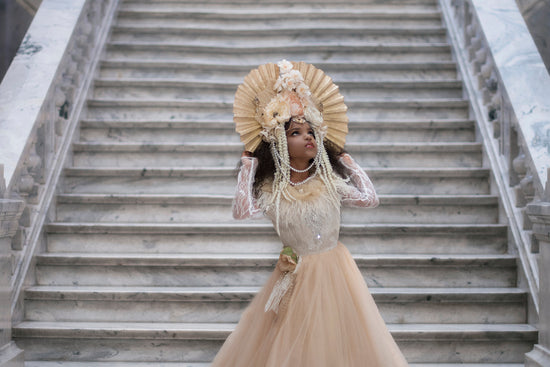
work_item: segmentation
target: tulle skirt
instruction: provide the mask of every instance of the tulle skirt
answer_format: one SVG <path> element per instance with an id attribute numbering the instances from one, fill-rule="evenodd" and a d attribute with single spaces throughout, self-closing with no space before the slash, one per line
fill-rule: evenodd
<path id="1" fill-rule="evenodd" d="M 345 246 L 339 243 L 335 248 L 322 253 L 303 256 L 302 262 L 296 276 L 294 287 L 281 304 L 281 308 L 277 314 L 273 311 L 265 312 L 264 308 L 274 286 L 282 273 L 276 268 L 265 285 L 245 310 L 236 328 L 227 339 L 210 367 L 394 367 L 409 366 L 387 328 L 360 272 L 353 258 Z"/>

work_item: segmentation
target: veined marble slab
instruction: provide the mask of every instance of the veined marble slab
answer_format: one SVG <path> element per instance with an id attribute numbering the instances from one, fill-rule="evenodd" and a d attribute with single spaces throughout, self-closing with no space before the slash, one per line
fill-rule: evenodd
<path id="1" fill-rule="evenodd" d="M 57 0 L 43 2 L 38 11 L 0 87 L 0 163 L 4 165 L 6 184 L 9 189 L 13 176 L 25 147 L 56 74 L 57 69 L 63 57 L 76 23 L 86 0 Z"/>
<path id="2" fill-rule="evenodd" d="M 523 135 L 529 147 L 531 157 L 543 188 L 548 180 L 547 171 L 550 166 L 550 77 L 536 46 L 515 1 L 511 0 L 472 0 L 495 62 L 516 116 Z"/>

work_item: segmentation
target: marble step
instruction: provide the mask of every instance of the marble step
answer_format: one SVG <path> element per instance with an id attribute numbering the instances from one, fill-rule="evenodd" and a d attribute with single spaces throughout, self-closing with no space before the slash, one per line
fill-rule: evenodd
<path id="1" fill-rule="evenodd" d="M 78 223 L 58 222 L 48 224 L 45 229 L 47 233 L 47 250 L 51 253 L 61 252 L 84 253 L 107 253 L 113 251 L 119 253 L 165 253 L 200 254 L 219 253 L 278 254 L 282 245 L 271 224 L 263 224 L 247 221 L 242 223 L 224 225 L 218 224 L 207 225 L 136 223 Z M 503 254 L 507 252 L 507 226 L 503 224 L 437 225 L 433 224 L 421 225 L 364 225 L 353 225 L 345 223 L 341 225 L 340 239 L 353 254 Z"/>
<path id="2" fill-rule="evenodd" d="M 176 120 L 199 121 L 203 120 L 226 121 L 232 121 L 233 99 L 225 101 L 221 100 L 208 101 L 192 99 L 175 99 L 157 100 L 128 98 L 116 99 L 107 98 L 101 99 L 91 99 L 87 102 L 88 110 L 85 118 L 92 119 L 139 119 L 150 120 L 154 119 L 167 120 L 171 119 Z M 437 99 L 426 99 L 411 99 L 345 100 L 348 110 L 347 115 L 351 121 L 360 121 L 378 119 L 382 120 L 425 119 L 468 119 L 468 101 L 459 98 Z"/>
<path id="3" fill-rule="evenodd" d="M 206 367 L 210 366 L 210 363 L 162 362 L 157 363 L 153 362 L 84 362 L 62 361 L 26 361 L 24 367 L 51 367 L 55 366 L 68 367 L 137 367 L 141 366 L 154 367 Z M 409 367 L 523 367 L 524 363 L 499 363 L 495 364 L 491 363 L 485 363 L 481 364 L 475 363 L 456 363 L 458 364 L 448 363 L 427 364 L 423 363 L 409 363 Z"/>
<path id="4" fill-rule="evenodd" d="M 44 253 L 36 256 L 37 285 L 63 286 L 67 285 L 96 286 L 262 286 L 271 274 L 278 258 L 277 254 L 170 254 L 64 253 Z M 503 254 L 493 255 L 476 254 L 472 255 L 419 255 L 388 254 L 382 255 L 365 255 L 361 254 L 354 257 L 369 287 L 457 287 L 515 287 L 517 282 L 516 265 L 516 256 Z"/>
<path id="5" fill-rule="evenodd" d="M 74 361 L 30 361 L 26 360 L 24 366 L 25 367 L 58 367 L 56 366 L 65 367 L 209 367 L 210 363 L 204 362 L 206 363 L 180 362 L 107 362 L 96 362 L 86 361 L 82 362 Z M 506 367 L 523 367 L 523 365 L 503 365 Z M 492 365 L 485 365 L 485 364 L 480 367 L 492 367 Z M 467 364 L 466 367 L 470 367 Z M 474 366 L 478 367 L 478 365 Z"/>
<path id="6" fill-rule="evenodd" d="M 257 13 L 259 8 L 257 1 L 246 0 L 232 1 L 222 1 L 218 0 L 212 1 L 169 1 L 165 0 L 157 1 L 150 1 L 140 0 L 130 1 L 126 0 L 121 5 L 121 9 L 142 11 L 153 10 L 172 11 L 176 10 L 183 11 L 217 12 L 222 10 L 227 12 L 232 11 L 255 10 Z M 347 10 L 363 9 L 367 9 L 375 11 L 398 11 L 402 12 L 407 11 L 432 11 L 437 9 L 437 3 L 433 0 L 420 1 L 418 0 L 410 0 L 404 1 L 386 0 L 382 2 L 370 0 L 346 0 L 345 4 Z M 275 0 L 277 1 L 261 2 L 261 8 L 264 12 L 285 10 L 286 11 L 298 11 L 303 12 L 315 8 L 317 12 L 323 11 L 330 12 L 335 12 L 342 11 L 342 5 L 335 1 L 303 1 L 299 3 L 286 0 Z"/>
<path id="7" fill-rule="evenodd" d="M 430 61 L 452 61 L 450 45 L 444 43 L 422 43 L 411 44 L 407 43 L 381 44 L 374 42 L 349 42 L 338 45 L 327 45 L 321 42 L 312 42 L 301 45 L 291 45 L 287 47 L 274 47 L 261 42 L 247 47 L 237 47 L 221 43 L 217 46 L 204 46 L 188 44 L 181 42 L 164 43 L 150 42 L 132 42 L 109 42 L 106 46 L 105 58 L 122 58 L 151 60 L 162 59 L 177 60 L 181 62 L 201 62 L 222 57 L 226 62 L 234 64 L 238 62 L 260 64 L 277 61 L 285 58 L 291 60 L 303 60 L 315 64 L 319 61 L 332 62 L 387 62 L 405 61 L 409 62 Z"/>
<path id="8" fill-rule="evenodd" d="M 333 27 L 338 26 L 359 26 L 367 24 L 371 26 L 403 26 L 426 27 L 441 26 L 441 13 L 435 9 L 418 10 L 412 9 L 402 10 L 398 8 L 388 9 L 361 7 L 350 9 L 340 7 L 339 9 L 314 7 L 292 9 L 288 7 L 274 8 L 268 11 L 262 7 L 227 10 L 223 9 L 193 10 L 164 9 L 158 8 L 141 10 L 137 9 L 119 9 L 116 25 L 173 26 L 184 24 L 197 27 L 201 26 L 208 27 L 235 25 L 241 27 L 247 27 L 252 30 L 268 27 L 292 27 L 298 25 L 298 27 L 313 26 L 321 27 L 327 24 Z"/>
<path id="9" fill-rule="evenodd" d="M 177 223 L 235 223 L 231 213 L 232 195 L 181 195 L 159 194 L 59 194 L 56 200 L 56 220 L 63 222 L 88 222 Z M 376 210 L 361 208 L 343 208 L 342 219 L 344 223 L 401 223 L 464 224 L 468 223 L 489 224 L 498 223 L 498 196 L 489 195 L 380 195 L 380 205 Z"/>
<path id="10" fill-rule="evenodd" d="M 257 68 L 257 64 L 243 62 L 229 63 L 220 63 L 215 60 L 206 60 L 196 63 L 180 61 L 176 59 L 172 60 L 157 59 L 153 60 L 133 59 L 116 59 L 112 58 L 100 60 L 99 78 L 132 78 L 136 77 L 153 78 L 178 78 L 199 81 L 213 81 L 226 80 L 241 84 L 243 78 L 250 70 Z M 452 62 L 438 61 L 412 62 L 407 61 L 397 62 L 374 62 L 336 63 L 319 60 L 315 65 L 320 68 L 333 78 L 339 80 L 352 81 L 356 78 L 364 80 L 442 80 L 455 79 L 457 75 L 456 64 Z M 271 60 L 275 62 L 279 60 Z"/>
<path id="11" fill-rule="evenodd" d="M 235 126 L 233 122 L 199 121 L 194 122 L 184 121 L 167 121 L 153 120 L 149 121 L 137 120 L 103 120 L 83 119 L 80 124 L 80 142 L 153 142 L 162 143 L 225 142 L 240 142 L 239 136 L 235 131 Z M 387 142 L 470 142 L 475 141 L 475 128 L 473 120 L 463 119 L 447 120 L 399 120 L 350 122 L 348 126 L 350 131 L 346 138 L 346 143 Z"/>
<path id="12" fill-rule="evenodd" d="M 259 287 L 97 287 L 61 286 L 37 286 L 28 288 L 25 292 L 25 321 L 101 322 L 238 322 L 245 308 L 258 291 Z M 498 323 L 526 323 L 525 307 L 526 292 L 516 288 L 372 288 L 370 291 L 386 323 L 481 323 L 493 324 Z"/>
<path id="13" fill-rule="evenodd" d="M 303 21 L 307 20 L 316 21 L 321 24 L 328 20 L 332 21 L 344 19 L 349 20 L 393 20 L 398 19 L 429 20 L 441 20 L 441 14 L 436 7 L 425 9 L 411 8 L 401 9 L 401 7 L 365 4 L 360 7 L 358 3 L 349 8 L 336 4 L 315 4 L 289 7 L 284 5 L 274 6 L 268 11 L 262 6 L 253 6 L 233 5 L 231 9 L 220 7 L 199 9 L 179 8 L 172 5 L 168 7 L 155 5 L 145 8 L 141 7 L 123 6 L 119 9 L 117 20 L 122 21 L 131 18 L 142 19 L 189 20 L 205 20 L 244 21 L 240 25 L 245 25 L 247 21 L 262 20 L 268 24 L 276 24 L 280 26 L 296 23 L 300 26 L 304 25 Z"/>
<path id="14" fill-rule="evenodd" d="M 236 168 L 225 167 L 201 168 L 169 167 L 130 168 L 108 167 L 74 167 L 64 169 L 63 192 L 84 194 L 93 193 L 160 194 L 214 194 L 230 195 L 234 194 L 236 182 Z M 484 168 L 414 168 L 408 169 L 386 168 L 365 168 L 376 188 L 378 194 L 455 195 L 466 195 L 489 194 L 489 170 Z"/>
<path id="15" fill-rule="evenodd" d="M 446 41 L 446 31 L 442 26 L 424 27 L 412 27 L 394 26 L 390 27 L 357 25 L 353 26 L 333 26 L 329 23 L 322 26 L 303 26 L 299 23 L 291 27 L 281 27 L 277 24 L 266 24 L 265 27 L 252 29 L 248 25 L 238 24 L 226 27 L 221 25 L 211 27 L 199 25 L 191 26 L 184 23 L 169 25 L 159 25 L 149 26 L 142 23 L 134 24 L 128 21 L 123 25 L 116 25 L 112 27 L 111 42 L 126 42 L 137 41 L 144 42 L 157 41 L 161 39 L 165 42 L 184 42 L 189 44 L 206 45 L 218 45 L 221 41 L 237 46 L 242 46 L 250 43 L 267 42 L 274 46 L 279 46 L 297 44 L 306 44 L 310 42 L 322 42 L 328 45 L 337 45 L 343 38 L 347 41 L 378 42 L 382 43 L 417 42 L 423 43 L 430 42 L 442 43 Z"/>
<path id="16" fill-rule="evenodd" d="M 160 167 L 236 167 L 243 148 L 242 143 L 226 143 L 165 144 L 115 143 L 73 143 L 74 156 L 73 161 L 73 166 L 142 168 L 155 166 Z M 346 149 L 361 166 L 376 168 L 416 168 L 421 164 L 423 168 L 480 168 L 482 161 L 481 143 L 360 143 L 346 145 Z"/>
<path id="17" fill-rule="evenodd" d="M 94 89 L 92 98 L 101 100 L 111 98 L 116 100 L 128 98 L 143 99 L 152 101 L 159 100 L 188 100 L 208 102 L 214 100 L 229 101 L 233 99 L 239 83 L 227 82 L 222 80 L 214 81 L 200 81 L 154 78 L 150 79 L 138 78 L 125 79 L 115 78 L 102 78 L 94 80 Z M 378 100 L 383 99 L 413 99 L 420 100 L 447 99 L 454 98 L 458 99 L 462 97 L 462 83 L 458 80 L 424 81 L 394 81 L 390 80 L 372 81 L 356 79 L 355 81 L 335 81 L 345 99 L 358 100 L 363 99 L 367 100 L 372 99 Z"/>
<path id="18" fill-rule="evenodd" d="M 70 360 L 86 360 L 92 358 L 104 361 L 173 361 L 206 362 L 212 360 L 223 341 L 233 329 L 235 324 L 231 323 L 110 323 L 60 322 L 23 322 L 13 328 L 13 333 L 19 345 L 24 348 L 26 357 L 31 360 L 40 358 Z M 533 326 L 520 324 L 388 324 L 388 328 L 409 362 L 437 363 L 442 362 L 476 362 L 480 358 L 489 363 L 520 363 L 523 359 L 523 354 L 532 349 L 532 343 L 536 342 L 537 332 Z"/>
<path id="19" fill-rule="evenodd" d="M 232 8 L 246 6 L 257 6 L 257 0 L 233 0 L 229 1 L 217 0 L 204 0 L 197 2 L 194 0 L 124 0 L 122 4 L 125 6 L 137 6 L 150 7 L 179 5 L 192 7 L 205 8 L 212 8 L 216 9 L 226 7 Z M 309 6 L 313 4 L 317 6 L 341 4 L 352 7 L 358 5 L 363 5 L 368 4 L 373 7 L 380 4 L 379 0 L 304 0 L 298 4 L 294 1 L 286 0 L 272 0 L 269 2 L 261 3 L 262 8 L 272 6 L 300 7 L 301 6 Z M 436 6 L 436 0 L 384 0 L 383 5 L 385 7 L 389 5 L 401 7 L 407 7 Z"/>

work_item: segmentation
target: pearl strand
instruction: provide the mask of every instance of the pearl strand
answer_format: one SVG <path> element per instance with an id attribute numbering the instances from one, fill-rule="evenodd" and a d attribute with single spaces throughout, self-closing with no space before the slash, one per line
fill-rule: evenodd
<path id="1" fill-rule="evenodd" d="M 287 166 L 288 167 L 293 171 L 298 173 L 302 173 L 307 172 L 318 162 L 318 153 L 315 157 L 312 163 L 306 168 L 302 170 L 297 169 L 291 166 L 290 163 L 287 162 L 282 158 L 277 150 L 275 150 L 275 153 L 280 162 L 281 162 Z"/>
<path id="2" fill-rule="evenodd" d="M 299 182 L 294 182 L 290 180 L 289 181 L 290 185 L 295 186 L 299 186 L 304 184 L 314 178 L 317 174 L 317 169 L 315 172 L 304 180 Z"/>

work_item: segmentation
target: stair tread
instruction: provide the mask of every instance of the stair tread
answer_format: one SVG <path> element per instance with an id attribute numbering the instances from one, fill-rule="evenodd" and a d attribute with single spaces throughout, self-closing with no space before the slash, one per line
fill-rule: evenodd
<path id="1" fill-rule="evenodd" d="M 171 120 L 167 121 L 155 120 L 129 120 L 115 119 L 111 120 L 107 119 L 83 119 L 81 122 L 81 128 L 123 128 L 156 129 L 196 129 L 198 125 L 202 129 L 227 129 L 233 132 L 235 126 L 233 121 L 183 121 Z M 412 129 L 447 129 L 474 128 L 475 121 L 468 119 L 431 119 L 429 120 L 392 120 L 360 121 L 352 121 L 347 124 L 353 130 L 365 128 L 394 129 L 401 129 L 405 128 Z"/>
<path id="2" fill-rule="evenodd" d="M 180 204 L 191 205 L 221 205 L 228 206 L 232 204 L 234 195 L 204 194 L 120 194 L 116 193 L 96 194 L 67 193 L 57 195 L 57 204 L 94 204 L 115 205 L 119 204 L 140 205 L 152 205 L 161 204 L 176 205 Z M 488 205 L 494 205 L 498 204 L 499 199 L 497 195 L 475 194 L 477 195 L 379 195 L 381 206 L 400 205 L 438 205 L 442 204 L 451 205 L 471 205 L 475 206 Z"/>
<path id="3" fill-rule="evenodd" d="M 25 367 L 53 367 L 57 366 L 66 367 L 136 367 L 144 366 L 149 367 L 209 367 L 211 363 L 175 362 L 109 362 L 91 362 L 87 361 L 83 362 L 69 361 L 25 361 Z M 486 363 L 482 364 L 472 363 L 438 363 L 434 364 L 416 363 L 409 363 L 409 367 L 524 367 L 524 364 L 508 363 Z"/>
<path id="4" fill-rule="evenodd" d="M 184 143 L 150 143 L 128 142 L 80 142 L 72 144 L 75 151 L 96 151 L 139 152 L 143 152 L 148 149 L 153 152 L 160 152 L 167 151 L 171 152 L 182 151 L 197 151 L 222 152 L 233 151 L 238 152 L 242 151 L 242 144 L 237 142 L 226 142 L 222 143 L 214 142 L 200 143 L 202 142 Z M 347 149 L 352 152 L 361 151 L 381 151 L 398 152 L 414 150 L 415 151 L 443 151 L 447 152 L 464 151 L 477 151 L 482 147 L 482 143 L 472 142 L 447 142 L 441 143 L 437 142 L 421 143 L 378 143 L 350 143 L 346 145 Z"/>
<path id="5" fill-rule="evenodd" d="M 331 45 L 321 42 L 310 42 L 302 44 L 284 46 L 285 51 L 289 53 L 296 51 L 326 51 L 331 50 L 343 52 L 350 51 L 359 51 L 356 49 L 361 49 L 361 51 L 375 50 L 400 51 L 419 51 L 428 52 L 443 51 L 450 52 L 450 45 L 445 42 L 438 43 L 434 42 L 420 43 L 409 43 L 399 42 L 391 43 L 357 42 L 355 41 Z M 107 43 L 107 48 L 145 48 L 152 53 L 154 49 L 183 48 L 191 50 L 214 51 L 228 51 L 233 54 L 251 52 L 258 53 L 264 51 L 272 51 L 278 49 L 283 49 L 283 46 L 267 46 L 261 43 L 246 45 L 230 45 L 221 42 L 217 45 L 202 45 L 194 43 L 178 42 L 158 42 L 136 41 L 111 41 Z"/>
<path id="6" fill-rule="evenodd" d="M 110 167 L 106 166 L 98 167 L 93 167 L 78 166 L 65 168 L 64 172 L 66 176 L 86 176 L 97 177 L 101 176 L 114 177 L 127 177 L 131 176 L 146 177 L 155 177 L 214 176 L 224 176 L 233 177 L 235 172 L 235 168 L 227 167 L 151 167 L 138 168 L 128 167 Z M 403 176 L 410 177 L 485 177 L 490 174 L 490 170 L 486 168 L 470 167 L 444 168 L 420 168 L 364 168 L 368 173 L 370 178 L 381 177 L 399 177 Z"/>
<path id="7" fill-rule="evenodd" d="M 180 268 L 209 266 L 220 267 L 246 266 L 251 267 L 274 267 L 277 261 L 279 254 L 253 253 L 255 254 L 215 253 L 205 254 L 183 253 L 159 254 L 155 253 L 64 253 L 43 253 L 36 256 L 38 265 L 90 266 L 167 266 Z M 354 259 L 360 267 L 368 266 L 381 267 L 436 267 L 440 266 L 445 267 L 516 267 L 517 256 L 508 254 L 438 254 L 434 255 L 430 254 L 354 254 Z"/>
<path id="8" fill-rule="evenodd" d="M 53 367 L 57 366 L 64 367 L 137 367 L 141 366 L 148 367 L 209 367 L 211 363 L 191 362 L 115 362 L 111 361 L 107 362 L 95 362 L 87 361 L 83 362 L 73 361 L 25 361 L 24 367 Z M 484 365 L 481 367 L 492 367 L 492 365 Z M 515 367 L 515 365 L 510 365 L 510 367 Z"/>
<path id="9" fill-rule="evenodd" d="M 225 339 L 235 327 L 236 323 L 194 323 L 102 322 L 25 321 L 13 327 L 14 337 L 59 337 L 76 338 L 81 337 L 98 338 L 138 338 L 173 339 L 202 338 Z M 478 340 L 520 338 L 532 340 L 536 339 L 537 330 L 534 326 L 527 324 L 393 324 L 387 323 L 388 330 L 398 339 L 405 337 L 412 337 L 416 340 L 437 338 L 437 340 L 470 337 Z"/>
<path id="10" fill-rule="evenodd" d="M 94 80 L 95 86 L 100 87 L 127 86 L 153 87 L 207 87 L 216 89 L 221 88 L 228 88 L 235 89 L 241 82 L 240 78 L 235 78 L 235 80 L 218 80 L 214 81 L 178 78 L 132 78 L 128 77 L 114 78 L 101 77 Z M 334 82 L 338 84 L 341 89 L 355 87 L 365 88 L 369 87 L 386 88 L 427 87 L 442 88 L 462 88 L 462 82 L 457 79 L 421 80 L 377 80 L 367 79 L 363 80 L 355 78 L 354 80 L 341 80 L 335 79 Z"/>
<path id="11" fill-rule="evenodd" d="M 187 99 L 182 98 L 178 99 L 157 99 L 133 98 L 92 98 L 88 99 L 88 105 L 95 107 L 127 106 L 144 107 L 182 107 L 225 108 L 230 109 L 233 105 L 233 101 L 211 100 Z M 468 101 L 462 98 L 433 98 L 411 99 L 360 99 L 360 100 L 348 98 L 345 103 L 349 107 L 383 107 L 390 106 L 413 107 L 417 108 L 424 106 L 457 107 L 468 107 Z"/>
<path id="12" fill-rule="evenodd" d="M 270 24 L 262 28 L 248 27 L 244 27 L 240 24 L 233 26 L 229 26 L 221 24 L 217 26 L 212 26 L 207 24 L 200 26 L 195 24 L 149 25 L 140 23 L 132 24 L 126 20 L 125 24 L 118 24 L 112 27 L 113 32 L 133 32 L 142 33 L 181 32 L 186 34 L 215 35 L 229 35 L 234 36 L 251 34 L 255 36 L 258 35 L 272 36 L 291 35 L 305 31 L 309 34 L 319 32 L 340 35 L 343 33 L 356 32 L 360 32 L 363 34 L 390 34 L 390 35 L 402 33 L 406 34 L 437 35 L 445 35 L 446 29 L 440 26 L 408 26 L 404 25 L 384 26 L 370 26 L 347 24 L 326 24 L 322 26 L 311 24 L 302 24 L 298 23 L 295 27 L 291 27 L 285 24 Z"/>
<path id="13" fill-rule="evenodd" d="M 175 362 L 161 362 L 157 363 L 153 362 L 95 362 L 55 361 L 25 361 L 25 367 L 52 367 L 56 366 L 67 367 L 133 367 L 145 366 L 150 367 L 209 367 L 211 363 Z M 409 367 L 524 367 L 524 364 L 508 363 L 485 363 L 481 364 L 475 363 L 438 363 L 434 364 L 416 363 L 409 363 Z"/>
<path id="14" fill-rule="evenodd" d="M 180 67 L 181 68 L 198 68 L 212 70 L 229 70 L 235 72 L 246 72 L 259 66 L 254 63 L 247 63 L 246 59 L 241 62 L 233 64 L 229 61 L 226 63 L 220 63 L 215 60 L 206 60 L 200 63 L 180 60 L 157 58 L 153 60 L 128 58 L 120 59 L 113 57 L 101 59 L 101 65 L 110 67 L 119 66 L 166 68 Z M 326 61 L 317 62 L 315 65 L 324 70 L 332 68 L 342 70 L 352 70 L 357 71 L 365 69 L 384 69 L 382 70 L 409 68 L 425 70 L 442 69 L 456 70 L 456 63 L 449 61 L 431 61 L 427 60 L 426 62 L 404 61 L 389 61 L 385 63 L 369 61 L 342 63 Z"/>
<path id="15" fill-rule="evenodd" d="M 245 233 L 252 234 L 257 233 L 274 232 L 272 224 L 252 223 L 228 223 L 220 224 L 208 223 L 196 224 L 174 223 L 107 223 L 85 222 L 52 222 L 47 225 L 47 233 L 129 233 L 133 234 L 154 233 L 170 234 L 177 233 L 211 233 L 213 229 L 218 233 Z M 342 224 L 342 234 L 367 232 L 372 233 L 414 233 L 419 232 L 452 234 L 453 233 L 479 233 L 484 234 L 501 233 L 508 227 L 504 224 L 359 224 Z"/>
<path id="16" fill-rule="evenodd" d="M 157 301 L 164 300 L 168 297 L 173 300 L 179 300 L 194 299 L 203 301 L 214 300 L 228 300 L 237 295 L 247 295 L 251 297 L 259 291 L 262 287 L 246 286 L 235 286 L 179 287 L 99 286 L 47 286 L 31 286 L 25 290 L 25 299 L 74 300 L 102 300 L 109 301 L 120 300 L 135 301 L 152 300 Z M 396 301 L 412 298 L 425 300 L 428 295 L 431 302 L 458 300 L 489 302 L 497 300 L 523 300 L 528 291 L 513 287 L 461 288 L 450 287 L 440 288 L 392 287 L 370 287 L 369 292 L 378 300 L 383 297 Z"/>
<path id="17" fill-rule="evenodd" d="M 316 19 L 320 17 L 337 18 L 347 17 L 364 19 L 365 16 L 376 17 L 386 16 L 415 18 L 424 17 L 439 19 L 441 15 L 437 9 L 429 10 L 402 11 L 398 9 L 394 10 L 374 10 L 370 9 L 366 6 L 362 7 L 354 7 L 353 11 L 341 7 L 331 6 L 332 7 L 315 8 L 311 7 L 305 8 L 293 8 L 289 7 L 271 8 L 267 13 L 264 8 L 243 8 L 241 7 L 229 10 L 221 8 L 217 9 L 209 8 L 201 10 L 199 9 L 176 9 L 167 10 L 131 9 L 123 7 L 119 12 L 119 17 L 125 17 L 131 15 L 168 16 L 181 17 L 185 15 L 192 16 L 210 16 L 210 18 L 222 17 L 227 20 L 233 17 L 254 17 L 255 20 L 259 16 L 266 18 L 272 19 L 274 15 L 284 18 L 316 15 Z"/>

